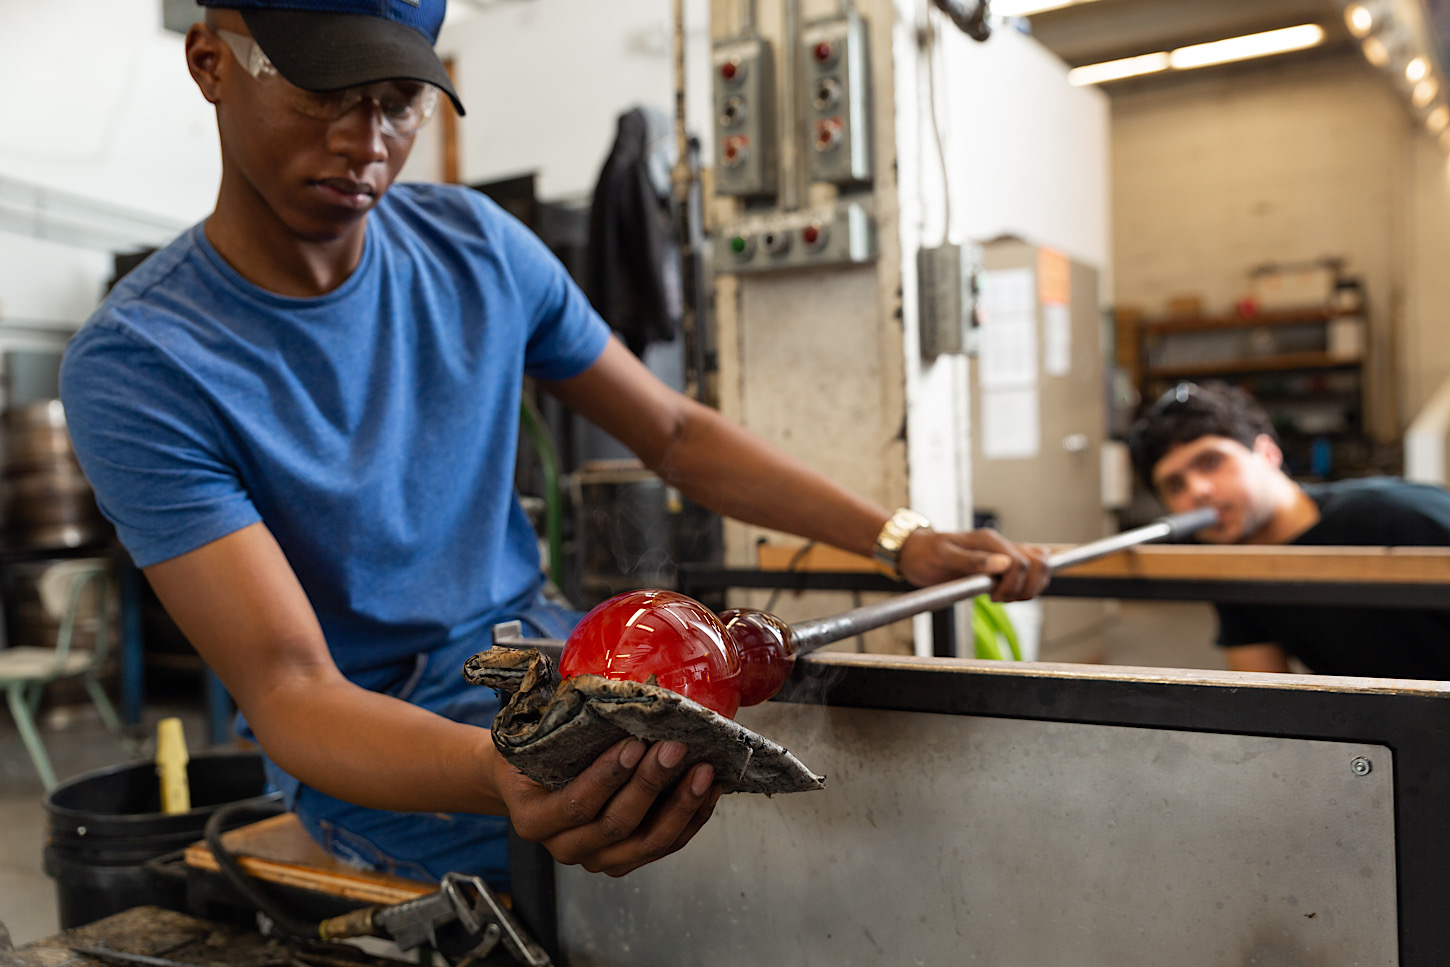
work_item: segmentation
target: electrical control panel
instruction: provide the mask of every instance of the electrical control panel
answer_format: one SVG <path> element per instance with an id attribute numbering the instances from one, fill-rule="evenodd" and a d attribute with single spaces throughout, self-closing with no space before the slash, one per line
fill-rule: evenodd
<path id="1" fill-rule="evenodd" d="M 859 202 L 843 202 L 825 210 L 776 213 L 722 230 L 716 238 L 715 249 L 716 271 L 722 273 L 746 273 L 870 262 L 876 255 L 875 225 L 871 216 Z"/>
<path id="2" fill-rule="evenodd" d="M 918 251 L 917 265 L 918 273 L 920 350 L 924 358 L 933 359 L 941 355 L 970 353 L 978 278 L 981 268 L 981 248 L 974 245 L 948 244 L 933 248 L 923 248 Z"/>
<path id="3" fill-rule="evenodd" d="M 845 186 L 867 183 L 872 179 L 870 84 L 866 25 L 858 15 L 852 14 L 811 23 L 802 31 L 801 109 L 806 120 L 809 143 L 805 153 L 809 180 Z"/>
<path id="4" fill-rule="evenodd" d="M 763 38 L 751 37 L 727 41 L 716 46 L 714 53 L 714 107 L 717 120 L 715 182 L 717 194 L 736 197 L 758 197 L 775 195 L 777 188 L 777 177 L 774 67 L 771 46 Z"/>

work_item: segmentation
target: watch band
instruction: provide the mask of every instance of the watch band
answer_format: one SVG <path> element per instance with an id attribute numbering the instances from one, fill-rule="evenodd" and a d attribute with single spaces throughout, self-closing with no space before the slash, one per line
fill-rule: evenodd
<path id="1" fill-rule="evenodd" d="M 897 509 L 885 523 L 874 544 L 872 556 L 881 571 L 894 579 L 900 580 L 899 562 L 900 553 L 905 541 L 914 531 L 932 526 L 927 518 L 911 509 L 903 507 Z"/>

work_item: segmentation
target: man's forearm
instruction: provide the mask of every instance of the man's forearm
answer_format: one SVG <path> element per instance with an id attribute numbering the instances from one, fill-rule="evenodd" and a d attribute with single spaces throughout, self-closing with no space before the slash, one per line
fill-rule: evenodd
<path id="1" fill-rule="evenodd" d="M 711 510 L 742 521 L 803 536 L 868 556 L 888 514 L 881 507 L 854 494 L 706 407 L 696 406 L 677 439 L 650 464 L 661 477 Z"/>
<path id="2" fill-rule="evenodd" d="M 367 807 L 400 811 L 506 813 L 496 785 L 497 752 L 486 728 L 454 722 L 423 709 L 356 686 L 344 679 L 316 687 L 299 682 L 260 697 L 245 712 L 264 750 L 283 770 L 328 795 Z"/>

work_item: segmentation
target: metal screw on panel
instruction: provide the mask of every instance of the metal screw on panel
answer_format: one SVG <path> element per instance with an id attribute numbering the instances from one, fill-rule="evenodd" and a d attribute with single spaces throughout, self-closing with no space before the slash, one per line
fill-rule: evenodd
<path id="1" fill-rule="evenodd" d="M 1357 776 L 1364 776 L 1369 774 L 1372 770 L 1372 765 L 1371 760 L 1362 756 L 1354 758 L 1351 763 L 1351 770 Z"/>

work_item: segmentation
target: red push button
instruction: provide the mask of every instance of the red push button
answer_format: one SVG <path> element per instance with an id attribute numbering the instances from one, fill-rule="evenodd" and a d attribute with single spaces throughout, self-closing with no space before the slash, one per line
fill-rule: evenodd
<path id="1" fill-rule="evenodd" d="M 816 44 L 813 50 L 813 54 L 818 63 L 824 65 L 828 64 L 834 60 L 837 53 L 837 49 L 834 43 L 827 41 L 823 41 Z"/>
<path id="2" fill-rule="evenodd" d="M 748 155 L 749 145 L 749 138 L 742 136 L 736 136 L 725 139 L 722 146 L 722 161 L 725 166 L 731 168 L 738 167 L 744 163 Z"/>
<path id="3" fill-rule="evenodd" d="M 815 122 L 813 144 L 816 151 L 822 153 L 827 153 L 837 148 L 843 136 L 843 124 L 840 118 L 820 119 Z"/>
<path id="4" fill-rule="evenodd" d="M 738 59 L 732 59 L 722 63 L 719 69 L 721 78 L 727 82 L 733 82 L 740 78 L 743 72 L 742 67 Z"/>

